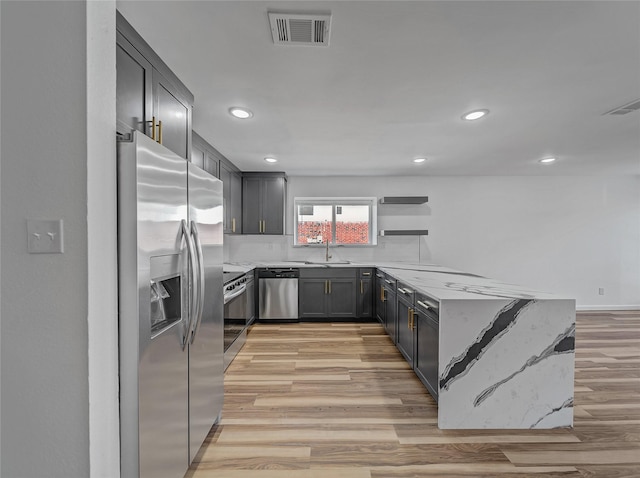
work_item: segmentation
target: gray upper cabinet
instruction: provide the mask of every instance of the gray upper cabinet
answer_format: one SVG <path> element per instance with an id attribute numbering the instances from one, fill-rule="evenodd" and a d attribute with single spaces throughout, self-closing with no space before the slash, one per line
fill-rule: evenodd
<path id="1" fill-rule="evenodd" d="M 117 135 L 122 138 L 128 138 L 132 130 L 138 130 L 155 139 L 180 156 L 189 159 L 191 150 L 191 134 L 193 95 L 119 12 L 117 12 L 116 24 L 117 32 L 116 40 L 117 92 L 116 104 L 117 116 Z"/>
<path id="2" fill-rule="evenodd" d="M 191 162 L 202 169 L 216 177 L 220 178 L 220 171 L 219 164 L 223 157 L 220 153 L 195 131 L 192 132 Z"/>
<path id="3" fill-rule="evenodd" d="M 147 134 L 150 126 L 146 122 L 148 117 L 152 116 L 153 103 L 152 98 L 152 66 L 131 44 L 121 33 L 117 32 L 116 58 L 117 64 L 117 89 L 116 100 L 117 122 L 116 130 L 119 137 L 129 139 L 131 132 L 136 130 Z"/>
<path id="4" fill-rule="evenodd" d="M 191 162 L 195 165 L 204 170 L 204 159 L 206 154 L 204 150 L 197 142 L 195 137 L 195 133 L 193 133 L 192 149 L 191 154 Z"/>
<path id="5" fill-rule="evenodd" d="M 204 159 L 204 164 L 203 169 L 207 171 L 211 174 L 219 178 L 220 170 L 219 166 L 220 162 L 218 158 L 214 155 L 208 152 L 206 152 Z"/>
<path id="6" fill-rule="evenodd" d="M 233 234 L 240 234 L 242 231 L 242 177 L 240 171 L 234 168 L 232 164 L 226 161 L 220 161 L 220 178 L 223 182 L 224 221 L 223 219 L 224 229 L 224 233 Z"/>
<path id="7" fill-rule="evenodd" d="M 163 75 L 159 71 L 154 69 L 153 74 L 154 117 L 157 122 L 156 140 L 183 158 L 189 158 L 191 135 L 191 105 L 188 99 L 181 93 L 179 88 L 174 85 Z"/>
<path id="8" fill-rule="evenodd" d="M 243 234 L 272 234 L 283 235 L 285 231 L 285 210 L 286 188 L 287 179 L 285 173 L 280 172 L 266 173 L 251 172 L 243 174 L 243 199 L 242 204 Z"/>

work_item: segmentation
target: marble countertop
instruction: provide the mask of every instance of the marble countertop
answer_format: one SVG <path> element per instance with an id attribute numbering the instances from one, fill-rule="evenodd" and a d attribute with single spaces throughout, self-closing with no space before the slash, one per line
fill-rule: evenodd
<path id="1" fill-rule="evenodd" d="M 282 268 L 345 267 L 375 267 L 438 301 L 449 300 L 533 299 L 539 299 L 550 300 L 571 298 L 533 290 L 521 286 L 505 283 L 478 275 L 457 270 L 433 264 L 423 264 L 380 262 L 373 263 L 345 262 L 326 263 L 322 262 L 288 261 L 256 261 L 254 262 L 236 262 L 224 264 L 224 271 L 246 273 L 257 267 Z"/>

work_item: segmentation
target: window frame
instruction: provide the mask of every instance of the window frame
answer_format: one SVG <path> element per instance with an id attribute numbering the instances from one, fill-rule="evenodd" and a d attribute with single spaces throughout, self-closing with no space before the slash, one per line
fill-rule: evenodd
<path id="1" fill-rule="evenodd" d="M 332 206 L 332 236 L 329 245 L 343 247 L 369 247 L 377 245 L 377 197 L 294 197 L 293 213 L 294 213 L 293 223 L 294 229 L 293 233 L 293 247 L 326 247 L 326 243 L 300 243 L 298 236 L 299 213 L 298 215 L 299 206 Z M 336 206 L 369 206 L 369 243 L 365 244 L 336 244 Z"/>

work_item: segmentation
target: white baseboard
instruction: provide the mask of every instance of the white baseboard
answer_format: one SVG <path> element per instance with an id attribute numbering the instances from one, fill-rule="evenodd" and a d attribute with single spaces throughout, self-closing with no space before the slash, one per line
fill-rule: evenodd
<path id="1" fill-rule="evenodd" d="M 596 311 L 617 310 L 636 310 L 640 311 L 640 305 L 584 305 L 580 306 L 576 306 L 576 311 Z"/>

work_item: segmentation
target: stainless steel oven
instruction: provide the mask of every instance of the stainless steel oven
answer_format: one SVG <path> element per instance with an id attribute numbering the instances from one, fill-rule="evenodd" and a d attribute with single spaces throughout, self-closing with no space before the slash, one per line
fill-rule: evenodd
<path id="1" fill-rule="evenodd" d="M 252 272 L 248 274 L 236 273 L 225 273 L 224 286 L 224 368 L 226 369 L 246 341 L 247 328 L 254 319 L 254 285 Z"/>

